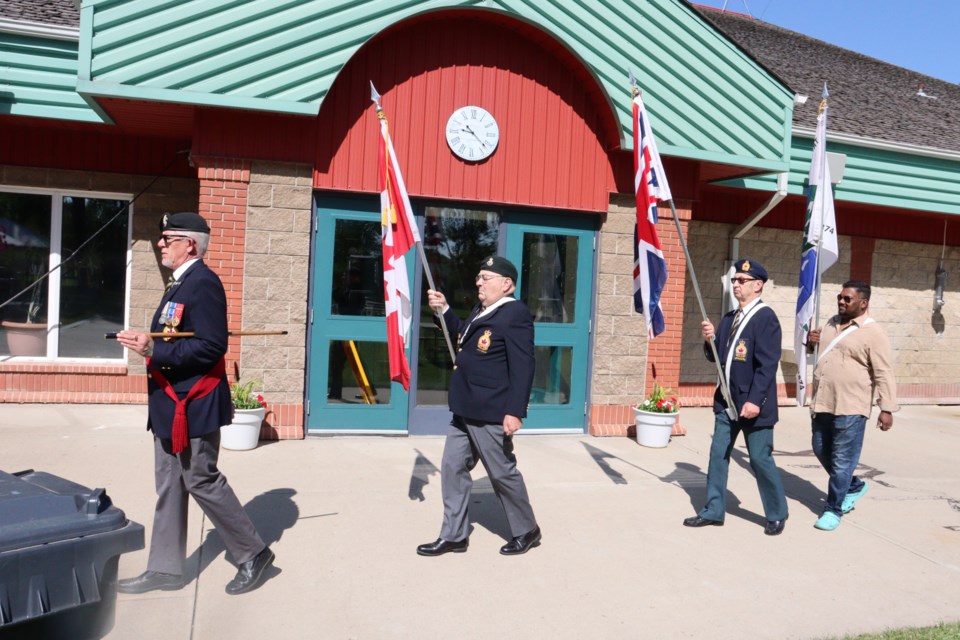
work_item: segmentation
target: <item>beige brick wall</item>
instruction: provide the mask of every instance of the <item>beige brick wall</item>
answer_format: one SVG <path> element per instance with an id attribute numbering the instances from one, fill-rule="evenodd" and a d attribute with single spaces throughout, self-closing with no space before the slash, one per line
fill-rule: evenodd
<path id="1" fill-rule="evenodd" d="M 261 162 L 252 162 L 248 192 L 242 319 L 243 330 L 288 330 L 288 336 L 244 337 L 241 343 L 241 371 L 244 379 L 261 379 L 269 392 L 268 403 L 303 403 L 304 393 L 309 256 L 312 213 L 312 169 L 307 165 Z"/>
<path id="2" fill-rule="evenodd" d="M 871 309 L 874 316 L 887 329 L 894 351 L 894 362 L 899 382 L 930 384 L 957 383 L 960 379 L 960 247 L 947 247 L 944 258 L 944 267 L 948 272 L 945 296 L 946 302 L 940 314 L 933 314 L 933 297 L 936 269 L 939 263 L 942 250 L 941 246 L 878 240 L 874 256 Z"/>

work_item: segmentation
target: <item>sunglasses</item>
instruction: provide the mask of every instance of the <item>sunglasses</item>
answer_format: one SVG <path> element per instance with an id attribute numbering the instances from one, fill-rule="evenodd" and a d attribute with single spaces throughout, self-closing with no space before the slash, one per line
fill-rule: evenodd
<path id="1" fill-rule="evenodd" d="M 164 245 L 168 246 L 171 244 L 183 239 L 188 239 L 188 236 L 180 235 L 161 235 L 158 240 L 158 242 Z"/>
<path id="2" fill-rule="evenodd" d="M 842 301 L 848 303 L 848 304 L 857 299 L 857 298 L 850 296 L 846 296 L 839 294 L 837 296 L 837 300 L 838 302 Z"/>
<path id="3" fill-rule="evenodd" d="M 733 277 L 732 277 L 730 282 L 736 283 L 742 285 L 747 282 L 754 281 L 758 280 L 758 278 Z"/>

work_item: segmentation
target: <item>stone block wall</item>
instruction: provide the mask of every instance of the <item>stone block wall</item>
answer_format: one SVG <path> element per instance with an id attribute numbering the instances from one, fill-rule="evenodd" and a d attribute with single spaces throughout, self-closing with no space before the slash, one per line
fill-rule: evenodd
<path id="1" fill-rule="evenodd" d="M 244 330 L 287 330 L 287 336 L 252 336 L 242 338 L 240 354 L 243 379 L 258 379 L 263 381 L 269 408 L 275 413 L 266 420 L 273 425 L 273 434 L 263 433 L 264 437 L 289 438 L 303 437 L 305 383 L 310 239 L 312 228 L 312 171 L 311 166 L 264 162 L 252 162 L 247 204 L 242 324 Z"/>

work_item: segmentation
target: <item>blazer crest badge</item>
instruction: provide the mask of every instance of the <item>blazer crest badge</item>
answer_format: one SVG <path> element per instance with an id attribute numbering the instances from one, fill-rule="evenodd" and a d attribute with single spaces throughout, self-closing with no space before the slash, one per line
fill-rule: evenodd
<path id="1" fill-rule="evenodd" d="M 746 345 L 745 340 L 741 339 L 736 346 L 734 352 L 734 359 L 738 361 L 745 362 L 747 357 L 748 350 Z"/>
<path id="2" fill-rule="evenodd" d="M 478 339 L 477 346 L 478 350 L 482 352 L 486 352 L 489 348 L 491 344 L 491 332 L 488 328 Z"/>

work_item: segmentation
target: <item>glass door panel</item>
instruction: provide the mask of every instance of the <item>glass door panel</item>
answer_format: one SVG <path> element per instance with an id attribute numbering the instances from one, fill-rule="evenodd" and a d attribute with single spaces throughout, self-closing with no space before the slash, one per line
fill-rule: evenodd
<path id="1" fill-rule="evenodd" d="M 528 415 L 524 427 L 533 430 L 584 431 L 586 424 L 586 401 L 589 376 L 588 363 L 593 292 L 595 218 L 589 216 L 528 214 L 511 213 L 506 216 L 507 226 L 506 256 L 519 267 L 518 298 L 526 303 L 534 317 L 536 368 Z"/>
<path id="2" fill-rule="evenodd" d="M 335 432 L 340 431 L 393 432 L 405 430 L 408 398 L 401 385 L 390 381 L 386 342 L 379 201 L 375 198 L 324 197 L 317 202 L 317 223 L 312 294 L 313 322 L 311 327 L 310 344 L 307 431 L 312 432 Z M 408 258 L 408 269 L 412 270 L 412 254 Z"/>
<path id="3" fill-rule="evenodd" d="M 445 207 L 425 207 L 423 237 L 426 259 L 437 289 L 443 292 L 454 313 L 463 320 L 477 303 L 477 291 L 474 279 L 481 261 L 486 257 L 497 253 L 500 222 L 500 214 L 492 211 Z M 426 291 L 429 287 L 425 273 L 422 278 L 419 302 L 419 336 L 415 348 L 417 357 L 413 374 L 416 381 L 414 401 L 410 414 L 410 433 L 420 435 L 446 433 L 450 418 L 447 402 L 447 392 L 452 372 L 452 361 L 442 330 L 433 323 L 434 313 L 428 306 Z M 457 336 L 451 334 L 450 339 L 455 344 Z"/>

